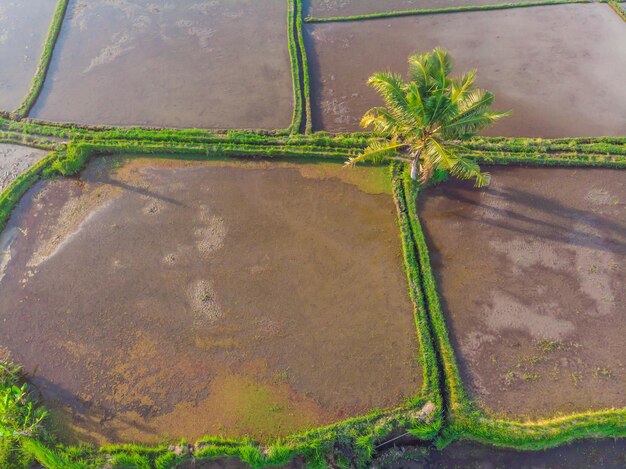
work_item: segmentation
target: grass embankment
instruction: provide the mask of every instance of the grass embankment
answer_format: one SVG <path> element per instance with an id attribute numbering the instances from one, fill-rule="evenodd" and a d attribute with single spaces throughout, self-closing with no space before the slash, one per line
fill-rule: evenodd
<path id="1" fill-rule="evenodd" d="M 610 0 L 607 2 L 612 9 L 622 18 L 622 20 L 626 21 L 626 10 L 621 3 L 615 0 Z"/>
<path id="2" fill-rule="evenodd" d="M 301 72 L 296 33 L 297 28 L 296 23 L 296 17 L 297 7 L 296 0 L 287 0 L 287 29 L 288 49 L 290 57 L 290 66 L 292 79 L 294 103 L 291 126 L 287 129 L 289 133 L 299 133 L 302 125 L 303 117 L 303 95 L 301 85 Z"/>
<path id="3" fill-rule="evenodd" d="M 427 244 L 417 213 L 416 202 L 419 192 L 417 185 L 405 178 L 405 189 L 407 193 L 407 204 L 411 219 L 415 243 L 417 247 L 420 270 L 427 308 L 439 359 L 439 366 L 442 371 L 445 382 L 443 389 L 446 406 L 446 423 L 437 443 L 440 448 L 457 439 L 469 439 L 501 447 L 530 450 L 544 449 L 582 438 L 626 437 L 626 409 L 619 409 L 580 413 L 567 416 L 526 423 L 496 419 L 489 416 L 475 407 L 464 388 L 449 336 L 437 289 L 437 285 L 431 266 Z"/>
<path id="4" fill-rule="evenodd" d="M 303 35 L 303 11 L 302 0 L 295 0 L 296 6 L 295 18 L 296 26 L 296 32 L 298 43 L 299 54 L 301 66 L 302 80 L 302 87 L 304 107 L 305 131 L 306 135 L 312 132 L 311 98 L 310 93 L 310 78 L 307 55 Z"/>
<path id="5" fill-rule="evenodd" d="M 419 360 L 423 374 L 423 387 L 403 406 L 387 412 L 375 411 L 366 416 L 349 419 L 327 427 L 312 430 L 264 445 L 246 439 L 236 440 L 207 437 L 190 446 L 184 442 L 175 447 L 164 446 L 118 445 L 100 447 L 75 447 L 53 444 L 53 436 L 46 433 L 44 425 L 39 435 L 12 434 L 11 442 L 0 448 L 0 460 L 18 455 L 20 464 L 15 463 L 13 467 L 26 467 L 34 460 L 49 468 L 86 467 L 97 467 L 105 463 L 110 467 L 124 467 L 169 468 L 191 458 L 198 460 L 231 457 L 238 458 L 254 467 L 263 467 L 283 464 L 297 456 L 305 458 L 311 467 L 326 467 L 330 456 L 335 463 L 344 460 L 363 466 L 369 461 L 376 447 L 390 434 L 411 434 L 420 439 L 431 440 L 439 433 L 442 418 L 441 397 L 436 359 L 420 286 L 419 271 L 403 189 L 399 179 L 394 177 L 393 182 L 409 293 L 414 309 L 414 316 L 420 353 Z M 346 158 L 345 153 L 319 155 L 305 146 L 290 147 L 217 145 L 177 146 L 128 140 L 124 142 L 98 142 L 76 141 L 52 153 L 32 167 L 9 186 L 0 196 L 0 215 L 4 226 L 12 208 L 31 185 L 43 176 L 76 174 L 91 157 L 101 154 L 164 155 L 183 158 L 198 159 L 248 155 L 267 157 L 286 156 L 308 157 L 312 159 L 327 158 Z M 0 388 L 0 392 L 8 391 L 6 386 Z"/>
<path id="6" fill-rule="evenodd" d="M 70 0 L 57 0 L 57 4 L 53 16 L 44 44 L 42 53 L 28 93 L 20 105 L 14 112 L 18 116 L 27 116 L 31 109 L 34 105 L 43 88 L 44 83 L 50 64 L 54 48 L 60 32 L 69 1 Z"/>
<path id="7" fill-rule="evenodd" d="M 583 3 L 592 3 L 591 0 L 540 0 L 536 1 L 482 5 L 471 5 L 424 9 L 399 10 L 357 15 L 353 15 L 338 17 L 308 17 L 303 21 L 311 23 L 340 22 L 407 16 L 430 15 L 438 14 L 496 10 L 542 6 Z"/>

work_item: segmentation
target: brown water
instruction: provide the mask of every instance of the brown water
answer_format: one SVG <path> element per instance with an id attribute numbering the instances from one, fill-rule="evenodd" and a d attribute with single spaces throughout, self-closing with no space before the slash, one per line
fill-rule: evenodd
<path id="1" fill-rule="evenodd" d="M 556 137 L 588 135 L 624 135 L 626 131 L 626 95 L 618 76 L 626 76 L 626 29 L 623 22 L 606 4 L 586 4 L 527 8 L 498 11 L 397 18 L 356 22 L 306 25 L 306 36 L 312 73 L 312 91 L 314 103 L 313 122 L 315 128 L 334 131 L 357 130 L 360 119 L 370 107 L 382 105 L 382 100 L 365 83 L 373 72 L 390 69 L 405 74 L 407 57 L 414 52 L 429 51 L 438 46 L 448 49 L 456 60 L 456 74 L 477 68 L 479 73 L 478 85 L 493 91 L 496 97 L 496 110 L 512 110 L 512 115 L 488 129 L 489 135 Z"/>
<path id="2" fill-rule="evenodd" d="M 507 418 L 542 417 L 579 411 L 626 407 L 626 324 L 623 320 L 626 292 L 624 288 L 626 259 L 626 171 L 595 169 L 538 169 L 501 167 L 492 169 L 492 182 L 488 189 L 478 190 L 465 183 L 450 182 L 429 190 L 421 197 L 419 209 L 428 237 L 445 313 L 465 384 L 482 409 Z"/>
<path id="3" fill-rule="evenodd" d="M 533 452 L 520 452 L 489 447 L 472 443 L 460 442 L 453 444 L 442 451 L 432 451 L 425 456 L 419 455 L 415 448 L 407 448 L 403 451 L 391 450 L 374 463 L 373 468 L 397 469 L 420 468 L 457 468 L 492 469 L 496 468 L 517 469 L 581 469 L 622 468 L 626 466 L 626 440 L 582 441 L 550 450 Z"/>
<path id="4" fill-rule="evenodd" d="M 164 2 L 148 0 L 72 0 L 53 58 L 51 69 L 42 94 L 31 115 L 38 118 L 94 124 L 146 125 L 153 126 L 221 128 L 286 128 L 290 123 L 292 108 L 292 89 L 286 31 L 286 2 L 282 0 L 183 0 Z"/>
<path id="5" fill-rule="evenodd" d="M 443 8 L 448 7 L 470 5 L 481 5 L 505 3 L 501 0 L 304 0 L 305 13 L 309 16 L 326 18 L 324 17 L 343 16 L 395 11 L 418 9 Z M 530 0 L 514 0 L 506 3 L 519 3 Z"/>
<path id="6" fill-rule="evenodd" d="M 0 2 L 0 110 L 11 111 L 18 107 L 28 91 L 38 63 L 56 2 L 49 0 L 13 0 Z"/>
<path id="7" fill-rule="evenodd" d="M 15 239 L 4 259 L 5 274 L 0 283 L 0 342 L 26 370 L 54 413 L 53 420 L 67 441 L 159 441 L 184 437 L 192 441 L 205 434 L 246 435 L 263 440 L 360 414 L 374 407 L 385 408 L 403 403 L 405 398 L 417 394 L 421 384 L 414 325 L 402 263 L 395 209 L 389 192 L 388 169 L 343 169 L 341 165 L 213 164 L 136 159 L 122 165 L 100 158 L 78 179 L 62 179 L 38 184 L 21 202 L 6 230 Z M 360 174 L 359 185 L 347 182 Z"/>

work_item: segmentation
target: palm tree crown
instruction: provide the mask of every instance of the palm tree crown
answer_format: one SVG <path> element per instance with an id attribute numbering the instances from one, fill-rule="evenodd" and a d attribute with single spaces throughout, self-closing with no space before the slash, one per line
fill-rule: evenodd
<path id="1" fill-rule="evenodd" d="M 464 179 L 475 179 L 476 186 L 486 186 L 489 182 L 489 174 L 482 171 L 474 160 L 458 155 L 460 141 L 468 138 L 507 113 L 490 113 L 494 97 L 492 93 L 473 87 L 477 75 L 475 70 L 457 78 L 448 77 L 452 67 L 451 57 L 445 50 L 438 48 L 431 53 L 413 55 L 408 59 L 410 82 L 405 82 L 400 75 L 390 72 L 376 73 L 369 78 L 368 84 L 376 89 L 383 97 L 386 106 L 371 109 L 364 115 L 360 126 L 372 127 L 376 135 L 362 154 L 350 159 L 347 164 L 351 165 L 359 161 L 380 161 L 389 157 L 412 161 L 411 175 L 415 180 L 419 174 L 421 183 L 427 182 L 435 169 L 445 170 L 456 177 Z"/>

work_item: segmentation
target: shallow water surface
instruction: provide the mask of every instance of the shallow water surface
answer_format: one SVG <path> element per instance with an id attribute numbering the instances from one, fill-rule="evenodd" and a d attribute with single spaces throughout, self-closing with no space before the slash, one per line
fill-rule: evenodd
<path id="1" fill-rule="evenodd" d="M 556 448 L 543 451 L 529 452 L 521 452 L 484 446 L 472 443 L 462 442 L 454 443 L 442 451 L 432 451 L 426 456 L 420 456 L 415 448 L 408 448 L 403 451 L 391 450 L 376 461 L 373 467 L 391 469 L 456 468 L 491 469 L 497 468 L 510 469 L 583 469 L 595 468 L 599 469 L 622 468 L 626 466 L 626 440 L 620 440 L 580 441 Z"/>
<path id="2" fill-rule="evenodd" d="M 469 5 L 477 5 L 498 4 L 505 3 L 501 0 L 304 0 L 304 8 L 307 16 L 319 17 L 324 18 L 328 17 L 357 15 L 393 11 L 442 8 Z M 506 3 L 519 3 L 530 0 L 514 0 Z"/>
<path id="3" fill-rule="evenodd" d="M 286 31 L 286 4 L 284 0 L 182 0 L 163 2 L 148 0 L 71 0 L 43 91 L 32 112 L 32 116 L 44 119 L 94 124 L 140 125 L 178 127 L 277 129 L 287 127 L 290 122 L 293 98 Z"/>
<path id="4" fill-rule="evenodd" d="M 493 167 L 491 184 L 487 189 L 477 190 L 467 183 L 449 182 L 425 192 L 420 198 L 420 212 L 428 238 L 446 316 L 464 380 L 471 393 L 485 410 L 509 418 L 538 418 L 581 411 L 626 407 L 626 324 L 623 319 L 626 292 L 624 288 L 626 259 L 626 172 L 621 170 Z"/>
<path id="5" fill-rule="evenodd" d="M 479 76 L 477 84 L 493 92 L 496 96 L 495 109 L 512 111 L 512 115 L 488 128 L 488 135 L 551 137 L 621 135 L 626 134 L 626 95 L 618 76 L 626 76 L 626 29 L 623 21 L 605 4 L 586 4 L 526 8 L 494 11 L 396 18 L 342 23 L 310 24 L 306 26 L 307 51 L 311 66 L 311 81 L 313 101 L 313 124 L 315 128 L 333 131 L 357 130 L 362 116 L 369 108 L 383 104 L 382 99 L 366 83 L 369 76 L 376 71 L 392 70 L 406 75 L 407 59 L 412 53 L 429 51 L 438 46 L 448 49 L 455 60 L 456 67 L 453 73 L 460 74 L 476 68 Z"/>
<path id="6" fill-rule="evenodd" d="M 56 2 L 49 0 L 12 0 L 0 2 L 0 110 L 7 111 L 12 111 L 17 108 L 28 91 L 38 63 Z"/>
<path id="7" fill-rule="evenodd" d="M 0 342 L 25 369 L 53 412 L 56 424 L 67 441 L 158 441 L 183 438 L 192 440 L 207 434 L 272 438 L 362 413 L 372 408 L 396 406 L 419 391 L 421 381 L 413 319 L 402 263 L 394 203 L 388 194 L 387 169 L 354 169 L 366 175 L 358 185 L 342 181 L 349 170 L 339 165 L 215 164 L 135 159 L 123 164 L 102 158 L 94 161 L 80 179 L 62 179 L 38 184 L 23 200 L 6 229 L 16 232 L 0 288 Z"/>

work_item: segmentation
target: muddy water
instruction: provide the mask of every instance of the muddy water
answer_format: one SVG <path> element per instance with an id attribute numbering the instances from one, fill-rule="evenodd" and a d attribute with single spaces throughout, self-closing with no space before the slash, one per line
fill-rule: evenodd
<path id="1" fill-rule="evenodd" d="M 624 288 L 626 259 L 626 171 L 587 169 L 533 169 L 512 167 L 492 169 L 492 183 L 488 189 L 479 191 L 466 184 L 451 182 L 429 191 L 422 197 L 420 210 L 428 236 L 445 312 L 465 383 L 481 407 L 498 415 L 514 418 L 550 416 L 561 413 L 626 406 L 626 326 L 623 320 L 626 292 Z"/>
<path id="2" fill-rule="evenodd" d="M 395 469 L 404 468 L 474 468 L 479 469 L 506 468 L 515 469 L 520 468 L 553 469 L 622 468 L 626 466 L 626 440 L 583 441 L 553 449 L 535 452 L 520 452 L 493 448 L 470 443 L 455 443 L 440 452 L 432 451 L 425 456 L 421 456 L 415 448 L 408 448 L 403 451 L 392 450 L 382 456 L 372 467 L 377 468 Z"/>
<path id="3" fill-rule="evenodd" d="M 8 144 L 0 144 L 0 192 L 4 190 L 14 179 L 25 171 L 37 161 L 45 156 L 47 151 L 18 145 Z"/>
<path id="4" fill-rule="evenodd" d="M 20 204 L 5 232 L 15 234 L 0 287 L 1 344 L 27 369 L 48 406 L 54 409 L 54 422 L 68 441 L 157 441 L 217 434 L 267 439 L 362 413 L 372 408 L 398 405 L 419 389 L 421 374 L 417 364 L 415 332 L 402 264 L 395 212 L 384 167 L 363 179 L 360 186 L 342 180 L 347 170 L 338 165 L 300 166 L 257 164 L 233 166 L 184 162 L 133 160 L 125 164 L 97 159 L 80 179 L 64 179 L 37 185 Z"/>
<path id="5" fill-rule="evenodd" d="M 36 69 L 55 6 L 55 2 L 48 0 L 14 0 L 0 2 L 0 110 L 11 111 L 18 107 L 28 91 Z"/>
<path id="6" fill-rule="evenodd" d="M 496 96 L 496 109 L 512 111 L 512 116 L 502 120 L 487 131 L 492 135 L 558 137 L 585 135 L 623 135 L 626 131 L 626 95 L 620 82 L 613 77 L 626 75 L 626 32 L 623 21 L 604 4 L 540 7 L 484 12 L 412 17 L 331 24 L 311 24 L 306 27 L 309 56 L 311 64 L 314 105 L 313 123 L 315 128 L 336 131 L 357 129 L 360 118 L 371 107 L 381 105 L 383 101 L 365 84 L 372 72 L 390 69 L 405 74 L 407 57 L 414 52 L 429 51 L 438 45 L 448 49 L 456 60 L 456 72 L 460 73 L 477 67 L 479 73 L 478 85 L 493 91 Z"/>
<path id="7" fill-rule="evenodd" d="M 309 16 L 326 18 L 324 17 L 345 16 L 374 13 L 390 11 L 396 11 L 416 9 L 440 8 L 469 5 L 482 5 L 503 3 L 502 0 L 304 0 L 305 13 Z M 517 0 L 507 3 L 517 3 L 529 0 Z"/>
<path id="8" fill-rule="evenodd" d="M 145 0 L 72 0 L 54 55 L 48 79 L 32 114 L 38 118 L 96 124 L 122 124 L 179 127 L 236 128 L 283 128 L 289 125 L 292 109 L 292 90 L 286 32 L 286 4 L 284 0 L 183 0 L 164 2 Z"/>

